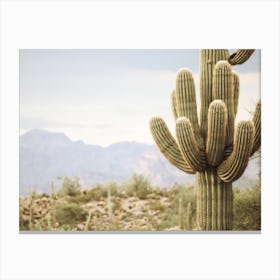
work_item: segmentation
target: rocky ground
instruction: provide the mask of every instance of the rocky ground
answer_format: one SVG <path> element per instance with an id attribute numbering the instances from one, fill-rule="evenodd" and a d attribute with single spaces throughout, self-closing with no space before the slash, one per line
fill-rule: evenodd
<path id="1" fill-rule="evenodd" d="M 50 193 L 37 194 L 34 190 L 27 196 L 19 198 L 19 231 L 142 231 L 163 231 L 196 230 L 196 202 L 195 187 L 176 184 L 169 188 L 153 188 L 144 178 L 135 176 L 132 181 L 127 184 L 121 185 L 110 183 L 103 185 L 97 184 L 90 189 L 83 189 L 77 179 L 73 180 L 65 179 L 63 185 L 55 192 L 52 184 Z M 258 185 L 245 188 L 234 188 L 233 230 L 261 230 L 261 189 Z"/>
<path id="2" fill-rule="evenodd" d="M 153 192 L 144 199 L 134 196 L 129 196 L 124 193 L 115 196 L 111 195 L 97 199 L 87 194 L 82 194 L 75 197 L 67 196 L 63 197 L 53 196 L 34 196 L 20 198 L 20 230 L 103 230 L 117 230 L 134 231 L 167 230 L 174 230 L 187 229 L 187 224 L 181 221 L 187 221 L 186 213 L 180 213 L 179 207 L 183 208 L 184 206 L 181 198 L 180 207 L 178 202 L 174 204 L 171 190 L 166 190 L 160 194 Z"/>

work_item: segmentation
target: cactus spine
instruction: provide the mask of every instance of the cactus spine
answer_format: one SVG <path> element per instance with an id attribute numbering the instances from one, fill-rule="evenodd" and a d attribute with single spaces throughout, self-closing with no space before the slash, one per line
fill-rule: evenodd
<path id="1" fill-rule="evenodd" d="M 239 93 L 239 77 L 232 69 L 232 65 L 241 64 L 251 57 L 254 50 L 238 50 L 230 55 L 228 50 L 211 49 L 211 50 L 200 50 L 200 92 L 201 100 L 200 123 L 198 121 L 195 89 L 192 74 L 188 69 L 183 69 L 178 72 L 176 80 L 176 86 L 172 93 L 171 98 L 172 109 L 176 124 L 176 141 L 169 131 L 164 121 L 159 117 L 152 118 L 150 122 L 150 130 L 159 149 L 171 164 L 183 171 L 189 173 L 196 173 L 197 191 L 197 227 L 202 230 L 231 230 L 233 217 L 233 203 L 232 182 L 239 178 L 243 173 L 251 156 L 260 148 L 261 138 L 261 103 L 258 102 L 252 121 L 241 121 L 235 129 L 235 118 L 237 113 Z"/>

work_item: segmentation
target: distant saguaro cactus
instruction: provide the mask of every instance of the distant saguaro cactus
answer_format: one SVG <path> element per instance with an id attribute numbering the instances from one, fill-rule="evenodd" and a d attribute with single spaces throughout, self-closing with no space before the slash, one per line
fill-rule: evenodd
<path id="1" fill-rule="evenodd" d="M 186 229 L 188 230 L 192 230 L 192 213 L 191 206 L 191 202 L 188 202 L 187 206 L 186 219 Z"/>
<path id="2" fill-rule="evenodd" d="M 184 229 L 183 220 L 183 202 L 182 198 L 179 198 L 178 214 L 179 225 L 179 229 L 182 230 Z"/>
<path id="3" fill-rule="evenodd" d="M 176 82 L 176 87 L 172 94 L 172 108 L 176 124 L 176 133 L 177 141 L 172 136 L 162 118 L 158 117 L 151 118 L 150 129 L 157 146 L 169 162 L 184 172 L 196 174 L 197 190 L 197 227 L 202 230 L 232 230 L 233 204 L 232 183 L 242 175 L 252 154 L 259 149 L 261 142 L 261 106 L 259 101 L 252 121 L 241 121 L 235 129 L 235 119 L 237 112 L 239 93 L 239 76 L 231 70 L 231 66 L 245 62 L 252 54 L 254 50 L 238 50 L 230 56 L 229 50 L 215 49 L 200 50 L 200 93 L 201 101 L 200 124 L 198 120 L 195 87 L 192 73 L 187 69 L 183 69 L 178 72 Z"/>

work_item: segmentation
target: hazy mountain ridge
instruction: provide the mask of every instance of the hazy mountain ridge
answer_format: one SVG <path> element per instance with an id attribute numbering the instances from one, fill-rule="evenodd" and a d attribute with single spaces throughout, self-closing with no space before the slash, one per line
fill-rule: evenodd
<path id="1" fill-rule="evenodd" d="M 67 136 L 62 133 L 55 133 L 36 129 L 28 132 L 20 137 L 20 193 L 23 194 L 32 189 L 49 192 L 50 186 L 50 182 L 60 176 L 67 176 L 71 178 L 75 176 L 80 176 L 83 185 L 89 187 L 98 182 L 103 183 L 110 181 L 122 182 L 129 179 L 133 173 L 143 174 L 149 178 L 152 184 L 165 187 L 172 186 L 175 182 L 182 183 L 193 183 L 195 179 L 194 175 L 185 174 L 167 162 L 158 150 L 156 146 L 135 142 L 124 142 L 114 143 L 107 147 L 103 147 L 96 145 L 88 145 L 81 141 L 71 141 Z M 257 161 L 252 161 L 246 172 L 241 179 L 245 182 L 254 180 L 258 172 Z"/>

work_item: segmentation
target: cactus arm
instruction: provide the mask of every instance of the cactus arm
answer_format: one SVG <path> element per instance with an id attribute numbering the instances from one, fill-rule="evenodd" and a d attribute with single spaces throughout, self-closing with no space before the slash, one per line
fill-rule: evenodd
<path id="1" fill-rule="evenodd" d="M 189 119 L 193 129 L 196 140 L 200 149 L 203 150 L 204 148 L 203 140 L 200 135 L 199 130 L 197 111 L 196 97 L 195 92 L 195 86 L 193 77 L 191 72 L 187 69 L 182 69 L 177 73 L 176 84 L 176 106 L 178 117 L 185 117 Z"/>
<path id="2" fill-rule="evenodd" d="M 239 94 L 240 83 L 239 82 L 239 76 L 233 71 L 232 70 L 233 78 L 233 104 L 234 108 L 233 117 L 234 121 L 237 113 L 238 108 Z M 232 145 L 227 147 L 226 148 L 224 152 L 224 159 L 226 159 L 231 153 L 233 149 Z"/>
<path id="3" fill-rule="evenodd" d="M 227 109 L 223 101 L 219 100 L 214 100 L 210 105 L 208 113 L 208 129 L 206 146 L 206 150 L 207 160 L 210 165 L 215 166 L 219 165 L 223 159 L 225 144 L 226 135 L 227 121 Z"/>
<path id="4" fill-rule="evenodd" d="M 216 63 L 221 60 L 226 60 L 229 56 L 229 51 L 222 49 L 204 49 L 200 51 L 200 64 L 199 69 L 200 75 L 200 93 L 201 99 L 200 122 L 200 131 L 203 139 L 206 139 L 207 133 L 207 127 L 208 123 L 207 120 L 209 104 L 213 101 L 212 90 L 212 84 L 213 70 Z"/>
<path id="5" fill-rule="evenodd" d="M 226 160 L 221 163 L 217 170 L 218 177 L 225 182 L 231 182 L 239 178 L 243 173 L 248 163 L 251 153 L 253 145 L 255 131 L 253 122 L 249 121 L 241 121 L 237 127 L 237 131 L 235 137 L 233 152 L 231 154 Z"/>
<path id="6" fill-rule="evenodd" d="M 173 114 L 175 121 L 177 120 L 178 116 L 176 105 L 177 101 L 176 103 L 176 92 L 174 89 L 171 94 L 171 105 Z"/>
<path id="7" fill-rule="evenodd" d="M 255 128 L 255 134 L 253 147 L 251 155 L 252 155 L 260 148 L 261 144 L 261 101 L 259 101 L 256 106 L 255 112 L 253 117 L 253 121 Z"/>
<path id="8" fill-rule="evenodd" d="M 185 160 L 193 170 L 198 171 L 200 172 L 204 170 L 206 166 L 206 162 L 204 152 L 200 150 L 198 145 L 196 141 L 192 126 L 190 120 L 185 117 L 181 117 L 177 119 L 176 124 L 176 134 L 181 152 L 182 155 Z"/>
<path id="9" fill-rule="evenodd" d="M 150 124 L 150 129 L 153 137 L 159 149 L 169 162 L 175 166 L 179 169 L 187 173 L 195 173 L 193 169 L 186 163 L 181 154 L 178 146 L 175 140 L 169 131 L 165 123 L 162 119 L 158 117 L 155 117 L 151 119 Z"/>
<path id="10" fill-rule="evenodd" d="M 232 71 L 233 77 L 233 94 L 234 110 L 234 114 L 235 118 L 238 110 L 239 91 L 240 87 L 239 77 L 237 73 L 233 72 Z"/>
<path id="11" fill-rule="evenodd" d="M 254 52 L 256 50 L 252 49 L 239 49 L 234 52 L 234 53 L 229 56 L 228 61 L 231 65 L 234 65 L 241 64 L 247 61 Z"/>
<path id="12" fill-rule="evenodd" d="M 225 61 L 219 61 L 216 65 L 214 69 L 213 76 L 213 93 L 214 99 L 221 99 L 225 104 L 227 108 L 228 116 L 228 122 L 226 134 L 226 144 L 225 142 L 226 147 L 231 146 L 233 142 L 234 132 L 234 121 L 235 117 L 234 112 L 233 89 L 233 75 L 231 69 L 231 67 L 229 63 Z"/>

